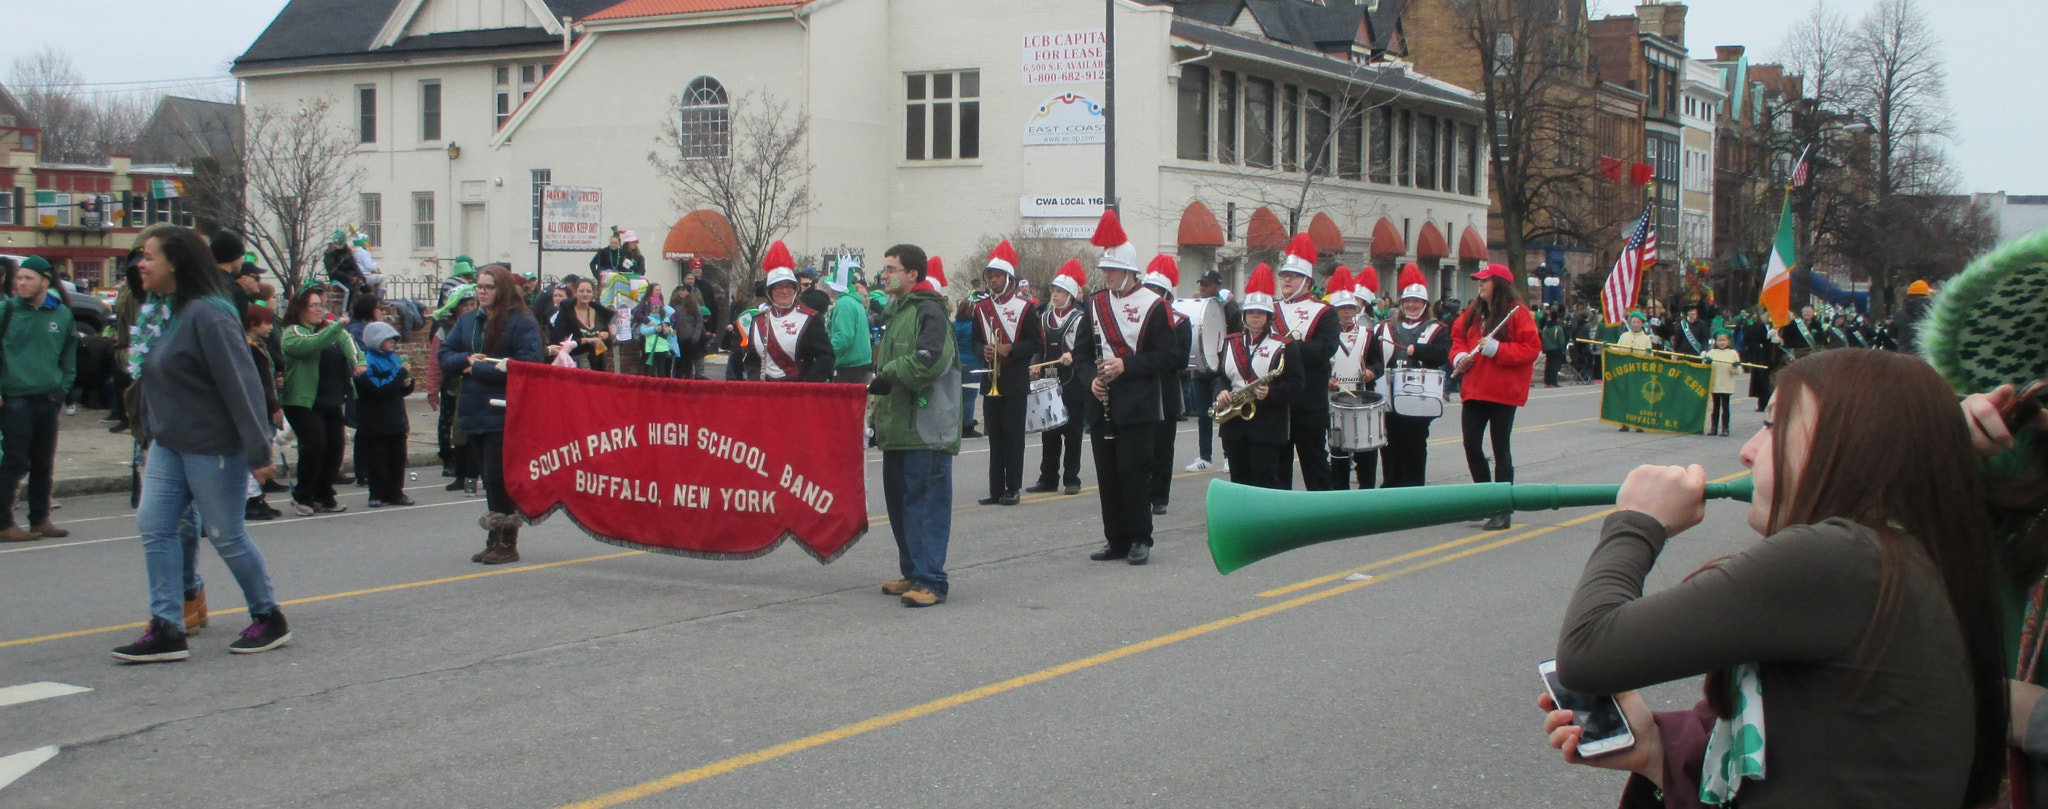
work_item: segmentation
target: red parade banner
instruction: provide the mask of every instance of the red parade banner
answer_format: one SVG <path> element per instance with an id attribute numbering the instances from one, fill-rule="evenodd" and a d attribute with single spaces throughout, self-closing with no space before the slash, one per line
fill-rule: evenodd
<path id="1" fill-rule="evenodd" d="M 843 554 L 867 529 L 864 444 L 865 389 L 857 385 L 663 380 L 523 363 L 510 363 L 503 457 L 507 489 L 526 519 L 536 521 L 559 508 L 595 540 L 633 548 L 701 558 L 740 559 L 762 556 L 788 538 L 825 564 Z"/>

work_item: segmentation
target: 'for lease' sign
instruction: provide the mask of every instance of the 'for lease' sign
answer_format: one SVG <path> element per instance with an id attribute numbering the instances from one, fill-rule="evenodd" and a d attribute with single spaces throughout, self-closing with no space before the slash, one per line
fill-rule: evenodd
<path id="1" fill-rule="evenodd" d="M 543 208 L 542 249 L 547 250 L 594 250 L 607 244 L 602 223 L 602 189 L 591 187 L 548 186 L 543 189 Z"/>
<path id="2" fill-rule="evenodd" d="M 1022 70 L 1023 84 L 1032 85 L 1102 82 L 1106 80 L 1106 53 L 1104 29 L 1093 29 L 1023 34 Z"/>

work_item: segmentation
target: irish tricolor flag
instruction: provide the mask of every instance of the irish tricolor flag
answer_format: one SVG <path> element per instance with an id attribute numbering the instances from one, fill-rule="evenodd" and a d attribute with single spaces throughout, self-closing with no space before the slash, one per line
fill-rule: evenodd
<path id="1" fill-rule="evenodd" d="M 1790 322 L 1791 270 L 1796 266 L 1794 222 L 1790 205 L 1790 189 L 1788 188 L 1766 274 L 1758 300 L 1768 310 L 1774 327 L 1782 327 Z"/>

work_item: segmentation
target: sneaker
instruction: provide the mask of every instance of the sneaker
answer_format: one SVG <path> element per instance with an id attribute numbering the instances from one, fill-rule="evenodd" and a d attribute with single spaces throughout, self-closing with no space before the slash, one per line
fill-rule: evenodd
<path id="1" fill-rule="evenodd" d="M 118 422 L 109 427 L 107 431 L 113 434 L 120 434 L 128 431 L 129 425 L 125 421 Z"/>
<path id="2" fill-rule="evenodd" d="M 936 593 L 924 585 L 915 585 L 902 595 L 900 600 L 907 607 L 926 607 L 944 603 L 947 597 Z"/>
<path id="3" fill-rule="evenodd" d="M 112 656 L 117 660 L 130 663 L 168 662 L 188 659 L 190 655 L 185 633 L 158 618 L 152 617 L 146 630 L 135 643 L 119 647 L 112 651 Z"/>
<path id="4" fill-rule="evenodd" d="M 907 577 L 885 583 L 881 589 L 883 594 L 891 596 L 901 596 L 909 592 L 916 587 L 915 583 Z"/>
<path id="5" fill-rule="evenodd" d="M 254 654 L 273 650 L 289 642 L 293 637 L 288 624 L 280 609 L 265 615 L 256 615 L 252 624 L 242 632 L 238 638 L 229 645 L 229 652 L 236 654 Z"/>
<path id="6" fill-rule="evenodd" d="M 78 409 L 76 404 L 69 404 L 64 411 L 66 416 L 76 415 Z"/>
<path id="7" fill-rule="evenodd" d="M 339 504 L 338 501 L 330 499 L 324 502 L 317 504 L 316 509 L 319 513 L 339 513 L 347 511 L 347 507 Z"/>
<path id="8" fill-rule="evenodd" d="M 961 434 L 961 438 L 966 439 L 981 438 L 985 436 L 975 428 L 971 427 Z"/>
<path id="9" fill-rule="evenodd" d="M 310 516 L 316 513 L 315 507 L 309 504 L 299 502 L 295 500 L 290 502 L 290 506 L 296 514 L 303 517 Z"/>
<path id="10" fill-rule="evenodd" d="M 382 508 L 385 504 L 385 502 L 376 498 L 370 498 L 367 502 L 368 508 L 375 509 Z"/>
<path id="11" fill-rule="evenodd" d="M 1184 471 L 1192 473 L 1206 471 L 1210 469 L 1212 465 L 1208 460 L 1202 459 L 1197 459 L 1184 467 Z"/>
<path id="12" fill-rule="evenodd" d="M 248 498 L 245 504 L 245 521 L 263 521 L 275 518 L 277 514 L 264 503 L 260 495 Z"/>
<path id="13" fill-rule="evenodd" d="M 416 504 L 416 501 L 404 495 L 401 495 L 391 500 L 387 501 L 387 505 L 394 506 L 411 506 Z"/>

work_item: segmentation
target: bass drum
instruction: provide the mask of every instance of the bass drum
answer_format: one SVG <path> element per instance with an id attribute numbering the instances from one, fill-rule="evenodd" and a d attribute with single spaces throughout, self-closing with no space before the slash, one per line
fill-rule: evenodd
<path id="1" fill-rule="evenodd" d="M 1175 299 L 1172 308 L 1191 321 L 1193 334 L 1188 369 L 1197 374 L 1214 374 L 1217 370 L 1228 324 L 1223 304 L 1216 298 Z"/>

